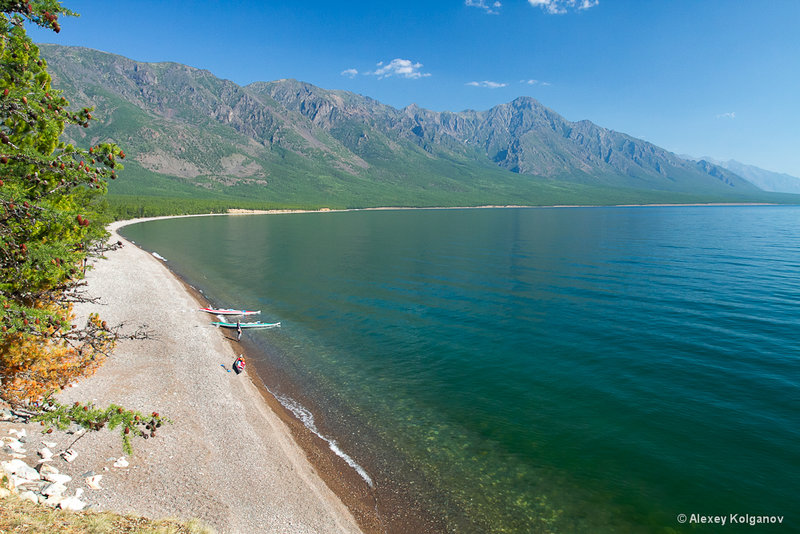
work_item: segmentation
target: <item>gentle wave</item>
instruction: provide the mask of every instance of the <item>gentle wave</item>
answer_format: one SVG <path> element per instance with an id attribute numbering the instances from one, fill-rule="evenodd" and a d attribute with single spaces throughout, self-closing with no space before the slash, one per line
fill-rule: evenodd
<path id="1" fill-rule="evenodd" d="M 277 400 L 296 417 L 315 435 L 327 443 L 332 451 L 346 462 L 350 467 L 354 469 L 371 488 L 375 486 L 372 479 L 362 467 L 350 456 L 339 447 L 335 440 L 324 435 L 320 432 L 316 426 L 313 414 L 309 410 L 293 399 L 289 397 L 276 394 L 267 388 L 267 389 L 273 396 Z"/>

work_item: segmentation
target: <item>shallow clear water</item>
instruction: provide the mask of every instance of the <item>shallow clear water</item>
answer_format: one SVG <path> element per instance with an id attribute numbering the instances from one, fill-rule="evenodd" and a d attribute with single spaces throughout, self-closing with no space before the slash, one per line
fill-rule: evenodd
<path id="1" fill-rule="evenodd" d="M 607 532 L 714 531 L 721 528 L 678 522 L 677 515 L 785 515 L 783 528 L 800 529 L 795 510 L 800 453 L 800 318 L 800 207 L 719 207 L 427 210 L 214 217 L 154 221 L 124 228 L 123 235 L 166 258 L 170 267 L 200 289 L 217 305 L 263 310 L 261 319 L 283 322 L 279 330 L 245 332 L 279 373 L 264 378 L 273 393 L 307 410 L 316 431 L 330 439 L 381 489 L 389 487 L 412 507 L 434 518 L 430 530 L 461 532 Z M 401 512 L 387 505 L 383 511 L 387 523 L 402 522 Z"/>

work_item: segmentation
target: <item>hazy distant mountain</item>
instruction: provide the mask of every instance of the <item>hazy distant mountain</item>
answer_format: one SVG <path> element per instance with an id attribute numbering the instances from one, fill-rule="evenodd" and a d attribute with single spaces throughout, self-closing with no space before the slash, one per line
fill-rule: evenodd
<path id="1" fill-rule="evenodd" d="M 179 195 L 195 191 L 288 203 L 326 205 L 544 204 L 581 201 L 587 203 L 629 202 L 639 199 L 668 200 L 715 199 L 744 200 L 760 193 L 756 187 L 733 172 L 706 161 L 688 161 L 647 142 L 584 121 L 570 122 L 531 98 L 523 97 L 486 111 L 434 112 L 413 105 L 399 110 L 358 94 L 324 89 L 293 80 L 254 83 L 244 87 L 215 77 L 209 72 L 174 63 L 139 63 L 120 56 L 82 48 L 40 45 L 56 85 L 74 105 L 94 105 L 98 120 L 89 129 L 75 128 L 68 131 L 76 143 L 84 145 L 108 138 L 123 145 L 127 153 L 125 179 L 113 184 L 112 193 Z"/>
<path id="2" fill-rule="evenodd" d="M 729 170 L 735 173 L 749 181 L 764 191 L 800 194 L 800 178 L 784 173 L 779 173 L 767 170 L 751 165 L 744 164 L 733 159 L 726 161 L 719 161 L 706 157 L 704 159 Z"/>

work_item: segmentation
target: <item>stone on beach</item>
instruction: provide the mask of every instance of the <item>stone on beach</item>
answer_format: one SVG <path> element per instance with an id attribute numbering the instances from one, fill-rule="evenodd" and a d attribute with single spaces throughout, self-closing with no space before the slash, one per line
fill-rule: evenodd
<path id="1" fill-rule="evenodd" d="M 41 490 L 41 494 L 46 496 L 57 495 L 63 495 L 67 491 L 67 487 L 63 484 L 58 482 L 53 482 Z"/>
<path id="2" fill-rule="evenodd" d="M 58 507 L 65 510 L 76 511 L 80 511 L 84 509 L 87 505 L 87 503 L 79 499 L 83 492 L 83 489 L 79 488 L 75 490 L 75 495 L 70 497 L 65 498 L 58 503 Z"/>
<path id="3" fill-rule="evenodd" d="M 25 491 L 21 493 L 20 492 L 19 497 L 20 499 L 29 501 L 34 503 L 37 504 L 39 503 L 39 496 L 34 493 L 35 492 L 29 491 Z"/>
<path id="4" fill-rule="evenodd" d="M 26 452 L 22 445 L 22 442 L 17 439 L 8 437 L 3 439 L 3 444 L 7 447 L 13 452 L 19 454 L 25 454 Z"/>
<path id="5" fill-rule="evenodd" d="M 100 481 L 103 477 L 103 475 L 95 475 L 85 478 L 86 483 L 89 488 L 98 490 L 102 489 L 99 484 Z"/>
<path id="6" fill-rule="evenodd" d="M 49 473 L 42 475 L 42 479 L 51 482 L 65 484 L 71 481 L 72 477 L 68 475 L 64 474 L 56 473 Z"/>
<path id="7" fill-rule="evenodd" d="M 66 461 L 71 463 L 75 460 L 77 456 L 77 452 L 72 449 L 67 449 L 61 453 L 61 455 L 64 459 Z"/>
<path id="8" fill-rule="evenodd" d="M 51 460 L 54 454 L 53 453 L 48 447 L 44 447 L 38 451 L 38 455 L 42 458 L 39 462 L 46 462 Z"/>
<path id="9" fill-rule="evenodd" d="M 65 500 L 64 496 L 68 489 L 67 484 L 73 479 L 69 475 L 59 473 L 58 469 L 47 463 L 40 463 L 34 468 L 22 459 L 15 459 L 0 462 L 0 475 L 5 476 L 6 487 L 0 488 L 0 499 L 16 493 L 20 499 L 53 507 L 60 506 L 63 501 L 68 501 L 61 507 L 71 510 L 82 510 L 88 505 L 80 499 L 82 489 L 77 489 L 75 495 Z M 97 484 L 100 478 L 94 477 L 86 480 L 90 487 L 99 488 Z M 19 432 L 17 436 L 25 437 L 24 432 Z M 48 456 L 46 452 L 43 456 Z"/>
<path id="10" fill-rule="evenodd" d="M 52 474 L 57 474 L 61 472 L 55 467 L 52 464 L 40 463 L 37 468 L 41 476 L 46 479 L 45 475 Z"/>
<path id="11" fill-rule="evenodd" d="M 121 457 L 115 461 L 113 465 L 113 467 L 118 468 L 124 468 L 129 466 L 129 462 L 127 461 L 125 457 Z"/>
<path id="12" fill-rule="evenodd" d="M 45 498 L 45 499 L 40 501 L 40 503 L 53 508 L 57 507 L 64 499 L 63 494 L 55 494 Z"/>
<path id="13" fill-rule="evenodd" d="M 2 468 L 8 475 L 14 475 L 19 478 L 30 481 L 39 480 L 40 476 L 36 470 L 20 459 L 15 459 L 7 462 L 2 462 Z"/>

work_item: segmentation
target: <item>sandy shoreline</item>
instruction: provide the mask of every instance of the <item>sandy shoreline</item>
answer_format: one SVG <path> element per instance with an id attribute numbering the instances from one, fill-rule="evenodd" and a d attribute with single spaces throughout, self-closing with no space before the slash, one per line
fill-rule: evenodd
<path id="1" fill-rule="evenodd" d="M 86 490 L 86 499 L 101 509 L 156 517 L 199 518 L 221 532 L 362 533 L 353 514 L 328 486 L 292 436 L 291 430 L 248 377 L 227 372 L 237 353 L 222 331 L 209 325 L 211 317 L 198 311 L 198 300 L 159 260 L 120 237 L 115 229 L 131 221 L 111 224 L 111 242 L 122 241 L 125 247 L 107 254 L 107 259 L 96 261 L 86 277 L 88 294 L 101 299 L 101 304 L 75 306 L 79 318 L 95 310 L 111 325 L 122 324 L 124 333 L 144 326 L 151 339 L 119 342 L 114 352 L 96 374 L 59 395 L 62 402 L 92 401 L 100 406 L 115 403 L 144 412 L 156 411 L 175 422 L 162 428 L 155 439 L 135 441 L 129 468 L 106 470 L 122 452 L 119 434 L 105 431 L 86 434 L 72 446 L 79 456 L 72 464 L 61 463 L 77 481 L 87 472 L 104 473 L 103 490 Z M 47 437 L 65 448 L 75 436 L 53 434 Z"/>
<path id="2" fill-rule="evenodd" d="M 337 209 L 325 208 L 312 210 L 298 209 L 278 209 L 270 210 L 238 209 L 232 208 L 224 213 L 216 213 L 173 215 L 150 217 L 114 222 L 110 227 L 118 228 L 126 225 L 155 220 L 192 217 L 224 216 L 297 214 L 314 213 L 333 213 L 359 211 L 395 211 L 418 210 L 455 210 L 478 209 L 523 209 L 604 208 L 689 207 L 773 206 L 779 204 L 758 202 L 711 202 L 709 203 L 676 203 L 587 205 L 573 204 L 553 205 L 492 205 L 470 206 L 441 206 L 419 207 L 388 206 L 378 207 Z"/>

